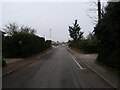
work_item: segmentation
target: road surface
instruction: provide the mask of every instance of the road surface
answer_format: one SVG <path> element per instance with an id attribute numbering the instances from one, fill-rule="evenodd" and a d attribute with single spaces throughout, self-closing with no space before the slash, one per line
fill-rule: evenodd
<path id="1" fill-rule="evenodd" d="M 107 83 L 91 70 L 86 66 L 82 63 L 81 64 L 80 60 L 75 59 L 75 57 L 71 55 L 65 47 L 59 46 L 52 50 L 35 62 L 34 63 L 20 69 L 10 74 L 3 77 L 3 88 L 112 88 Z"/>

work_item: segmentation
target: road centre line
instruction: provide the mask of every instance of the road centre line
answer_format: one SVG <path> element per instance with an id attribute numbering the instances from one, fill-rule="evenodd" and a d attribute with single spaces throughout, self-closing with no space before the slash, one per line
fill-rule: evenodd
<path id="1" fill-rule="evenodd" d="M 85 69 L 87 68 L 83 68 L 76 60 L 77 59 L 74 59 L 72 55 L 69 53 L 72 58 L 76 64 L 77 64 L 80 69 Z"/>

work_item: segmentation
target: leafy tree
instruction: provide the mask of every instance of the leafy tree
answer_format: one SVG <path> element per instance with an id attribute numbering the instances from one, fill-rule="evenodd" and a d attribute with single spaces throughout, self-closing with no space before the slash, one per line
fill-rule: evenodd
<path id="1" fill-rule="evenodd" d="M 82 40 L 81 39 L 83 36 L 83 32 L 80 31 L 81 29 L 78 23 L 77 24 L 77 20 L 76 19 L 74 24 L 73 22 L 73 26 L 69 26 L 69 30 L 68 28 L 71 38 L 73 38 L 73 42 L 74 41 Z"/>
<path id="2" fill-rule="evenodd" d="M 42 51 L 51 47 L 51 41 L 45 41 L 45 38 L 41 37 L 38 36 L 33 33 L 35 33 L 35 29 L 33 29 L 29 27 L 19 27 L 18 29 L 18 25 L 14 23 L 12 24 L 6 25 L 5 31 L 6 31 L 8 35 L 6 37 L 5 35 L 3 39 L 2 37 L 2 53 L 4 58 L 10 58 L 27 57 L 37 53 L 42 52 Z"/>

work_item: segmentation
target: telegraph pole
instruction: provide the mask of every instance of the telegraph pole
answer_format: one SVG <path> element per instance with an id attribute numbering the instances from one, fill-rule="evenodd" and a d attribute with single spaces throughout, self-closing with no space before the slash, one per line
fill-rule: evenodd
<path id="1" fill-rule="evenodd" d="M 101 4 L 100 0 L 98 0 L 98 22 L 101 18 Z"/>

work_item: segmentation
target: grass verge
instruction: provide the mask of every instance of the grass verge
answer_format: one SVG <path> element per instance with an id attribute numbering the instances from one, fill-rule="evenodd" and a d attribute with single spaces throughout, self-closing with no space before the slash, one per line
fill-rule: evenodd
<path id="1" fill-rule="evenodd" d="M 110 71 L 116 75 L 120 77 L 120 70 L 119 70 L 115 68 L 110 67 L 104 64 L 103 63 L 96 60 L 95 63 L 105 68 Z"/>

